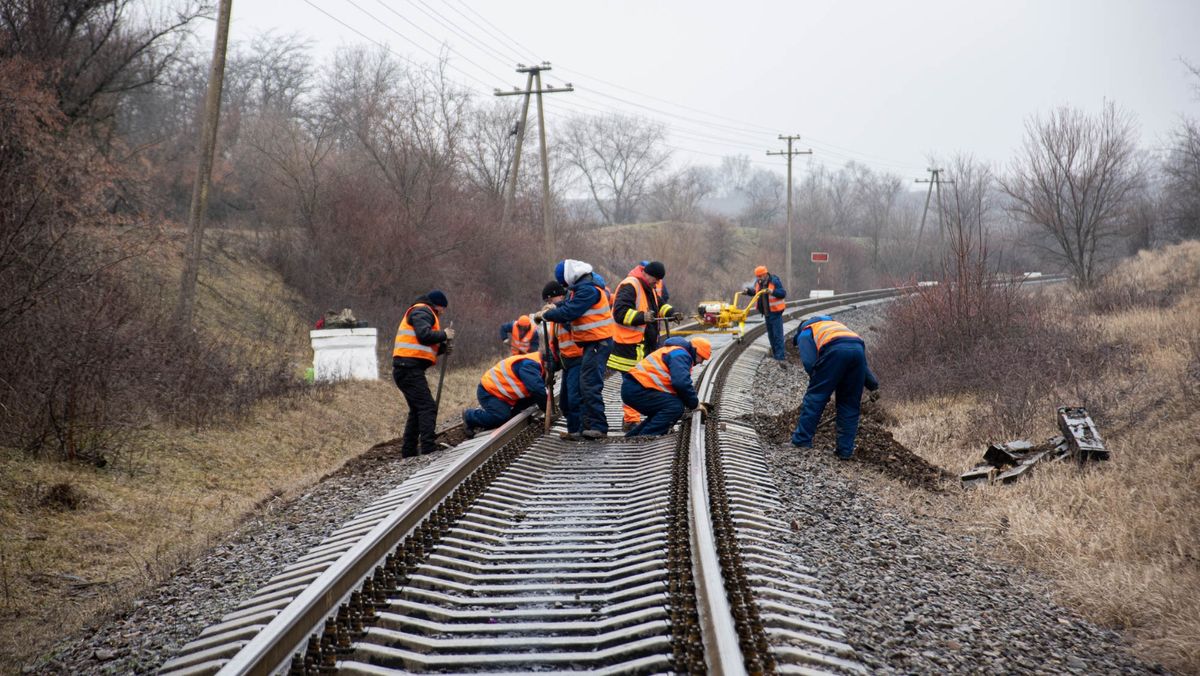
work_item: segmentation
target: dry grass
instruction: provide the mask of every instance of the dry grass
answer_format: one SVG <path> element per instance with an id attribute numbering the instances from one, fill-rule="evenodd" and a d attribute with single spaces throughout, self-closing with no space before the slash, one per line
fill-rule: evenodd
<path id="1" fill-rule="evenodd" d="M 1032 478 L 1007 487 L 993 487 L 948 497 L 944 514 L 954 517 L 960 527 L 993 537 L 1008 557 L 1045 573 L 1058 583 L 1063 600 L 1100 624 L 1124 630 L 1141 654 L 1181 672 L 1200 672 L 1200 407 L 1200 243 L 1193 242 L 1126 261 L 1096 294 L 1084 297 L 1063 289 L 1054 313 L 1087 328 L 1078 335 L 1123 355 L 1106 368 L 1092 370 L 1080 363 L 1070 384 L 1043 384 L 1030 409 L 1036 413 L 1024 429 L 1007 430 L 1007 438 L 1044 439 L 1056 433 L 1054 411 L 1057 405 L 1082 403 L 1088 406 L 1113 452 L 1112 462 L 1082 471 L 1070 464 L 1039 468 Z M 986 421 L 993 411 L 985 396 L 960 396 L 895 403 L 889 408 L 900 422 L 895 437 L 927 459 L 954 472 L 976 465 L 983 451 L 977 421 Z M 1101 313 L 1077 315 L 1080 306 L 1100 309 Z"/>

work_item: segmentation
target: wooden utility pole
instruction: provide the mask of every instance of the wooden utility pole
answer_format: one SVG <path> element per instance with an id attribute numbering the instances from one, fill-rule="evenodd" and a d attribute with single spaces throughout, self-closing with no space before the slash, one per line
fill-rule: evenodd
<path id="1" fill-rule="evenodd" d="M 942 218 L 942 207 L 940 191 L 940 187 L 942 183 L 953 184 L 953 180 L 942 179 L 941 175 L 944 170 L 939 168 L 928 168 L 931 175 L 930 179 L 915 179 L 915 183 L 928 183 L 929 187 L 913 254 L 914 260 L 919 252 L 931 195 L 936 189 L 938 202 L 939 244 L 944 241 L 944 229 Z"/>
<path id="2" fill-rule="evenodd" d="M 541 72 L 552 70 L 549 61 L 538 65 L 529 67 L 518 63 L 517 72 L 528 74 L 527 83 L 524 91 L 517 89 L 507 92 L 495 90 L 495 96 L 525 95 L 521 122 L 519 124 L 516 150 L 502 217 L 504 224 L 509 221 L 516 188 L 522 144 L 528 113 L 530 96 L 536 93 L 537 101 L 542 177 L 542 203 L 544 236 L 548 267 L 553 268 L 557 260 L 555 252 L 554 234 L 551 219 L 551 208 L 549 190 L 549 171 L 543 101 L 542 94 L 574 91 L 570 82 L 564 87 L 543 86 Z"/>
<path id="3" fill-rule="evenodd" d="M 518 179 L 520 162 L 525 132 L 534 77 L 533 71 L 528 73 L 521 116 L 517 124 L 515 131 L 517 137 L 513 161 L 503 206 L 502 223 L 506 225 L 510 221 L 512 204 L 515 198 L 515 193 Z M 502 95 L 497 89 L 496 96 Z"/>
<path id="4" fill-rule="evenodd" d="M 214 48 L 205 102 L 205 112 L 200 140 L 197 148 L 198 164 L 189 211 L 188 228 L 184 267 L 181 278 L 180 291 L 175 318 L 177 328 L 182 331 L 190 330 L 194 312 L 196 287 L 201 257 L 205 224 L 204 219 L 209 191 L 219 118 L 232 0 L 220 0 L 217 29 L 214 41 Z"/>
<path id="5" fill-rule="evenodd" d="M 814 152 L 810 149 L 803 151 L 793 150 L 793 142 L 800 139 L 800 135 L 779 135 L 778 139 L 787 141 L 787 151 L 767 151 L 767 156 L 787 156 L 787 215 L 785 261 L 785 271 L 784 284 L 790 293 L 794 293 L 792 284 L 793 256 L 792 238 L 793 224 L 793 183 L 792 160 L 795 155 L 810 155 Z"/>

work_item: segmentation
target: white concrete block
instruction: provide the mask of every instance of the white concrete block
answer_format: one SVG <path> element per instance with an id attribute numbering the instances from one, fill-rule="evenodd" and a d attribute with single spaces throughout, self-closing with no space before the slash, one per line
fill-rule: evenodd
<path id="1" fill-rule="evenodd" d="M 814 289 L 809 292 L 809 298 L 822 298 L 831 297 L 835 295 L 835 290 L 822 290 Z"/>
<path id="2" fill-rule="evenodd" d="M 313 365 L 315 382 L 324 382 L 348 379 L 357 380 L 375 380 L 379 378 L 379 370 L 376 351 L 377 339 L 377 328 L 356 328 L 354 329 L 326 329 L 309 331 L 314 354 Z"/>

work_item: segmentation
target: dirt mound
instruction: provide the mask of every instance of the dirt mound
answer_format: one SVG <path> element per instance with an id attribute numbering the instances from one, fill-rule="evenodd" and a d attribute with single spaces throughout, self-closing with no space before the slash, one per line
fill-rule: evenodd
<path id="1" fill-rule="evenodd" d="M 380 464 L 399 461 L 403 459 L 401 449 L 402 437 L 397 437 L 392 439 L 375 444 L 363 453 L 350 459 L 341 467 L 323 478 L 338 477 L 352 475 Z M 438 433 L 436 438 L 441 448 L 454 447 L 466 440 L 462 425 L 455 425 Z"/>
<path id="2" fill-rule="evenodd" d="M 864 400 L 853 461 L 874 467 L 886 475 L 912 486 L 935 492 L 944 491 L 946 481 L 953 478 L 949 473 L 929 463 L 896 440 L 887 428 L 892 422 L 882 407 L 875 403 Z M 780 445 L 788 445 L 799 414 L 798 407 L 774 416 L 758 416 L 755 422 L 760 435 L 768 442 Z M 832 454 L 836 446 L 835 427 L 835 408 L 832 401 L 826 408 L 814 438 L 813 451 Z"/>

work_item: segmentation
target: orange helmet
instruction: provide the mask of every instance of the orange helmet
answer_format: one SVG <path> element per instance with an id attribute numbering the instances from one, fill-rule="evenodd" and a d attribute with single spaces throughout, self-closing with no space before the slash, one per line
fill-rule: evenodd
<path id="1" fill-rule="evenodd" d="M 691 343 L 696 352 L 697 356 L 702 360 L 707 360 L 711 357 L 712 349 L 710 341 L 701 337 L 691 339 Z"/>
<path id="2" fill-rule="evenodd" d="M 756 277 L 768 274 L 768 267 L 761 265 L 755 268 L 754 273 Z"/>
<path id="3" fill-rule="evenodd" d="M 529 315 L 521 315 L 517 321 L 518 325 L 527 326 L 531 324 L 531 320 Z"/>

